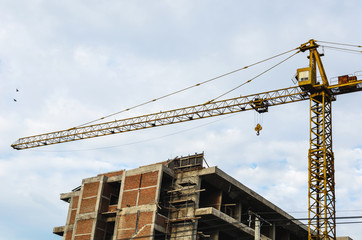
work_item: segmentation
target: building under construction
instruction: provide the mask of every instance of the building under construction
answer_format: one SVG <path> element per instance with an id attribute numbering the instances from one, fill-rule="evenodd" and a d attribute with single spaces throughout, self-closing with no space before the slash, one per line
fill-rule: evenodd
<path id="1" fill-rule="evenodd" d="M 180 157 L 160 163 L 140 167 L 136 169 L 119 171 L 101 174 L 95 177 L 83 179 L 81 186 L 68 193 L 62 193 L 60 199 L 69 203 L 69 208 L 65 226 L 55 227 L 53 232 L 61 236 L 66 240 L 82 240 L 161 239 L 180 239 L 185 240 L 208 239 L 213 240 L 260 239 L 296 240 L 308 238 L 308 230 L 306 226 L 276 206 L 216 167 L 204 167 L 204 154 L 196 154 L 185 157 Z"/>

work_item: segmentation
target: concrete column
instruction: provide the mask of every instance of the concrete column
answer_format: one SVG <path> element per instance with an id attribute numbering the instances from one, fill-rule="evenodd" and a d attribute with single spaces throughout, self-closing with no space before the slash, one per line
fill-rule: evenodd
<path id="1" fill-rule="evenodd" d="M 122 214 L 121 210 L 122 212 L 121 206 L 124 189 L 124 186 L 126 174 L 126 170 L 123 170 L 123 173 L 121 183 L 118 200 L 117 209 L 115 224 L 113 237 L 112 240 L 116 240 L 118 235 L 118 228 L 120 220 Z"/>
<path id="2" fill-rule="evenodd" d="M 234 218 L 239 222 L 241 222 L 242 218 L 242 203 L 240 202 L 238 202 L 235 207 L 235 216 Z"/>
<path id="3" fill-rule="evenodd" d="M 218 231 L 211 233 L 210 236 L 210 240 L 219 240 L 219 231 Z"/>
<path id="4" fill-rule="evenodd" d="M 258 217 L 256 215 L 255 218 L 255 238 L 253 239 L 258 240 L 262 239 L 259 237 L 261 237 L 260 232 L 260 221 Z"/>
<path id="5" fill-rule="evenodd" d="M 276 226 L 274 222 L 270 228 L 270 234 L 269 235 L 272 240 L 276 240 Z"/>

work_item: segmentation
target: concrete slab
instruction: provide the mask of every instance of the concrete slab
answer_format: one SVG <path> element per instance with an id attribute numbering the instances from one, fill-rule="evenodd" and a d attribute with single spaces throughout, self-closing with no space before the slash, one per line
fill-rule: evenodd
<path id="1" fill-rule="evenodd" d="M 230 227 L 225 224 L 225 223 L 229 224 L 229 225 L 238 230 L 250 236 L 254 237 L 255 231 L 251 228 L 244 224 L 239 222 L 235 219 L 216 209 L 211 207 L 206 207 L 208 208 L 200 208 L 196 210 L 195 215 L 198 216 L 203 217 L 207 217 L 209 220 L 213 218 L 217 221 L 224 222 L 222 223 L 224 227 L 220 228 L 222 232 L 222 228 L 226 228 Z M 271 240 L 271 239 L 263 235 L 261 235 L 261 240 Z M 237 233 L 238 236 L 241 233 Z M 203 220 L 198 220 L 201 221 Z"/>

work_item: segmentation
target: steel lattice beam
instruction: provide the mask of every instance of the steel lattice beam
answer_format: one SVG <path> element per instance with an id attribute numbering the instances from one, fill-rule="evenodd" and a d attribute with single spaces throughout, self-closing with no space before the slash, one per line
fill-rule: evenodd
<path id="1" fill-rule="evenodd" d="M 11 147 L 18 150 L 54 144 L 73 141 L 131 131 L 177 123 L 216 116 L 239 112 L 254 109 L 259 112 L 268 110 L 268 107 L 287 103 L 300 101 L 309 99 L 309 93 L 298 87 L 292 87 L 283 89 L 245 96 L 203 104 L 151 114 L 130 118 L 108 122 L 80 127 L 73 128 L 66 130 L 37 135 L 18 139 Z"/>
<path id="2" fill-rule="evenodd" d="M 334 162 L 334 158 L 332 150 L 332 131 L 331 108 L 332 96 L 328 96 L 324 91 L 317 94 L 313 94 L 310 99 L 310 139 L 309 162 L 309 239 L 317 240 L 326 239 L 324 240 L 335 239 L 336 235 L 335 219 L 335 215 Z"/>

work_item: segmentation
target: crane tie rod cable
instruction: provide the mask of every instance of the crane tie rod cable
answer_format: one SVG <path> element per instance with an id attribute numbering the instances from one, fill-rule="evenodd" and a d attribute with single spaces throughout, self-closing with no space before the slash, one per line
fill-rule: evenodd
<path id="1" fill-rule="evenodd" d="M 80 125 L 72 128 L 75 128 L 80 127 L 91 124 L 98 121 L 103 120 L 106 118 L 108 118 L 121 113 L 137 108 L 156 101 L 165 98 L 185 91 L 190 89 L 216 80 L 221 78 L 232 74 L 248 68 L 267 61 L 283 55 L 288 53 L 299 49 L 300 48 L 295 48 L 284 52 L 265 59 L 254 63 L 243 67 L 218 76 L 204 81 L 196 84 L 176 91 L 162 96 L 145 102 L 126 109 L 113 113 L 97 119 Z"/>
<path id="2" fill-rule="evenodd" d="M 362 51 L 358 50 L 344 48 L 336 47 L 328 46 L 324 45 L 320 45 L 326 48 L 330 48 L 331 49 L 345 51 L 358 53 L 362 53 Z"/>
<path id="3" fill-rule="evenodd" d="M 211 103 L 220 98 L 241 87 L 249 83 L 255 79 L 259 77 L 269 71 L 281 64 L 288 60 L 297 54 L 301 52 L 301 50 L 298 51 L 284 59 L 278 63 L 276 64 L 264 71 L 252 78 L 239 85 L 224 93 L 211 100 L 204 104 L 206 104 Z"/>
<path id="4" fill-rule="evenodd" d="M 344 46 L 355 47 L 362 48 L 362 46 L 360 45 L 349 44 L 339 43 L 324 41 L 317 41 L 317 42 L 329 44 L 340 45 Z"/>

